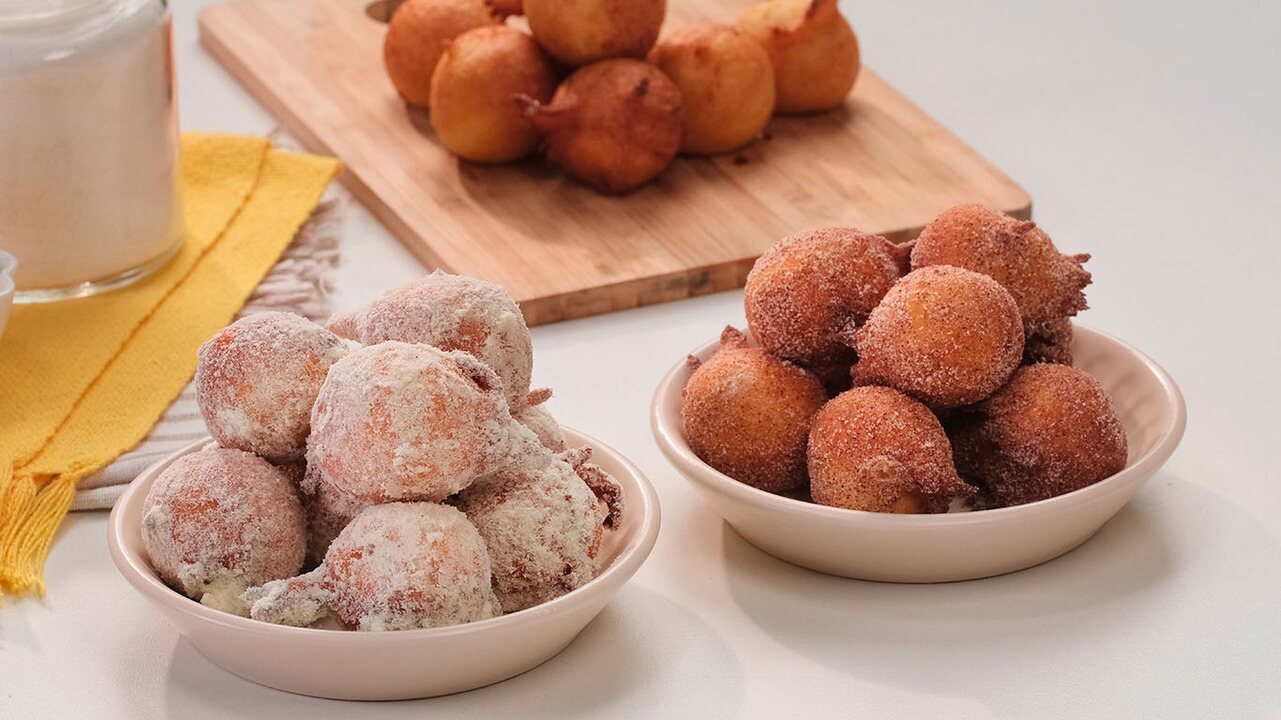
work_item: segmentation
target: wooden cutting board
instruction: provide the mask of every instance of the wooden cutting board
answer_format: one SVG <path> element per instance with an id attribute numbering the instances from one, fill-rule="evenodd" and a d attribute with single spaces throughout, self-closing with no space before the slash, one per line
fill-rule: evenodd
<path id="1" fill-rule="evenodd" d="M 851 225 L 901 241 L 909 239 L 938 212 L 956 203 L 981 202 L 1025 218 L 1030 215 L 1030 199 L 1020 187 L 865 67 L 845 108 L 818 116 L 774 118 L 765 138 L 736 154 L 712 158 L 680 158 L 654 183 L 627 197 L 603 197 L 534 159 L 495 168 L 459 161 L 436 142 L 423 112 L 407 112 L 384 73 L 380 52 L 385 28 L 377 5 L 367 12 L 368 0 L 233 0 L 206 8 L 200 19 L 202 43 L 312 151 L 335 155 L 345 163 L 344 182 L 363 203 L 427 265 L 502 283 L 519 299 L 530 324 L 541 324 L 740 287 L 755 257 L 784 235 L 818 226 Z M 676 0 L 669 9 L 668 27 L 703 19 L 732 21 L 752 0 Z"/>

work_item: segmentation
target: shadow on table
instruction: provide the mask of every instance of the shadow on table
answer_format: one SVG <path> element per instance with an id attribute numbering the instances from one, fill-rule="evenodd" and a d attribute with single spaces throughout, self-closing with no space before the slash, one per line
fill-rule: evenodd
<path id="1" fill-rule="evenodd" d="M 253 684 L 224 671 L 203 658 L 185 639 L 177 642 L 166 684 L 165 710 L 168 717 L 181 719 L 244 717 L 327 719 L 421 717 L 532 718 L 610 717 L 695 716 L 707 720 L 736 717 L 739 705 L 725 700 L 741 696 L 742 669 L 726 645 L 700 619 L 675 604 L 643 588 L 628 586 L 614 603 L 606 608 L 565 651 L 541 666 L 502 683 L 464 693 L 432 699 L 375 703 L 342 702 L 294 695 Z M 659 686 L 665 687 L 661 708 L 653 704 Z M 708 668 L 724 669 L 711 678 Z"/>
<path id="2" fill-rule="evenodd" d="M 1274 672 L 1281 664 L 1281 614 L 1274 610 L 1281 591 L 1277 543 L 1267 532 L 1219 497 L 1189 483 L 1160 474 L 1151 483 L 1166 486 L 1140 496 L 1082 546 L 1057 559 L 1025 571 L 983 580 L 931 585 L 905 585 L 849 580 L 806 570 L 766 555 L 723 524 L 723 546 L 731 595 L 749 619 L 785 646 L 833 669 L 900 689 L 979 701 L 999 715 L 1021 715 L 1050 706 L 1067 715 L 1098 713 L 1100 697 L 1129 697 L 1143 716 L 1169 717 L 1219 706 L 1239 715 L 1248 696 L 1262 702 L 1259 687 L 1272 687 L 1273 702 L 1278 701 Z M 1218 560 L 1223 552 L 1244 553 L 1272 566 L 1252 576 Z M 1240 616 L 1241 605 L 1257 607 L 1259 617 Z M 1154 703 L 1174 713 L 1153 712 Z M 1260 658 L 1242 663 L 1252 652 Z"/>

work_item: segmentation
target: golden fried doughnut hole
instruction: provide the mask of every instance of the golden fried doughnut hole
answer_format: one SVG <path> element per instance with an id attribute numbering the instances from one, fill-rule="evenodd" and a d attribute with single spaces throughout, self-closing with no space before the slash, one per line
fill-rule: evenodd
<path id="1" fill-rule="evenodd" d="M 1001 504 L 1014 505 L 1038 501 L 1083 488 L 1119 472 L 1126 467 L 1128 451 L 1126 434 L 1106 392 L 1092 376 L 1064 364 L 1039 364 L 1020 368 L 1005 387 L 961 418 L 951 431 L 957 465 L 962 474 L 984 484 Z"/>
<path id="2" fill-rule="evenodd" d="M 1039 335 L 1053 345 L 1055 329 L 1062 335 L 1065 319 L 1088 307 L 1082 290 L 1091 282 L 1091 275 L 1081 267 L 1089 255 L 1062 255 L 1055 247 L 1047 234 L 1030 221 L 1021 221 L 981 205 L 969 204 L 956 206 L 943 212 L 923 229 L 912 252 L 912 268 L 918 268 L 936 265 L 948 265 L 965 268 L 991 277 L 1007 289 L 1019 307 L 1028 336 Z"/>
<path id="3" fill-rule="evenodd" d="M 473 28 L 496 23 L 497 19 L 491 12 L 485 0 L 407 0 L 391 15 L 384 43 L 384 63 L 390 79 L 402 98 L 411 105 L 426 106 L 429 102 L 434 69 L 444 49 L 446 42 Z"/>
<path id="4" fill-rule="evenodd" d="M 665 16 L 666 0 L 524 0 L 523 10 L 533 35 L 549 54 L 566 65 L 576 68 L 605 58 L 621 57 L 643 58 L 657 38 Z"/>
<path id="5" fill-rule="evenodd" d="M 787 237 L 774 245 L 757 260 L 747 278 L 744 298 L 745 312 L 754 339 L 769 353 L 804 366 L 816 368 L 835 364 L 852 365 L 853 353 L 841 341 L 842 336 L 863 322 L 899 278 L 906 263 L 906 250 L 877 235 L 867 234 L 853 228 L 825 228 Z"/>
<path id="6" fill-rule="evenodd" d="M 666 75 L 648 63 L 627 59 L 612 59 L 598 62 L 576 71 L 557 89 L 550 106 L 522 96 L 527 117 L 545 133 L 548 157 L 577 178 L 605 192 L 621 194 L 631 192 L 660 174 L 671 162 L 679 148 L 683 131 L 683 119 L 680 90 Z"/>
<path id="7" fill-rule="evenodd" d="M 1016 368 L 1023 353 L 1024 335 L 1017 306 L 1008 292 L 992 278 L 968 270 L 947 266 L 935 266 L 913 271 L 893 286 L 853 338 L 859 359 L 853 370 L 855 385 L 879 384 L 893 387 L 938 408 L 950 408 L 977 402 L 994 393 Z"/>
<path id="8" fill-rule="evenodd" d="M 856 387 L 829 401 L 813 420 L 809 438 L 809 470 L 812 498 L 816 503 L 849 509 L 896 513 L 945 513 L 952 498 L 971 495 L 974 490 L 960 479 L 953 464 L 950 445 L 938 420 L 926 406 L 893 389 L 875 386 Z"/>
<path id="9" fill-rule="evenodd" d="M 761 134 L 774 111 L 775 97 L 775 81 L 769 55 L 757 41 L 739 28 L 715 23 L 704 23 L 678 29 L 658 44 L 650 53 L 650 61 L 671 78 L 681 90 L 685 121 L 685 131 L 680 150 L 693 154 L 710 154 L 727 152 L 749 143 Z"/>
<path id="10" fill-rule="evenodd" d="M 432 126 L 443 144 L 452 152 L 465 159 L 478 162 L 497 163 L 512 161 L 531 153 L 538 146 L 540 134 L 524 116 L 522 109 L 512 98 L 519 93 L 542 102 L 550 100 L 556 88 L 557 76 L 549 61 L 530 36 L 511 27 L 496 25 L 471 29 L 449 42 L 435 69 L 431 87 L 430 118 Z"/>
<path id="11" fill-rule="evenodd" d="M 741 331 L 727 327 L 721 336 L 721 346 L 695 369 L 682 393 L 681 410 L 686 440 L 695 454 L 716 469 L 744 483 L 769 492 L 782 492 L 802 486 L 805 480 L 806 446 L 811 419 L 827 400 L 821 383 L 805 370 L 768 355 L 759 348 L 749 347 Z"/>
<path id="12" fill-rule="evenodd" d="M 833 109 L 842 105 L 854 84 L 860 69 L 859 43 L 849 24 L 839 12 L 836 0 L 767 0 L 747 10 L 737 24 L 758 40 L 769 52 L 775 74 L 777 93 L 776 110 L 781 113 L 808 113 Z"/>

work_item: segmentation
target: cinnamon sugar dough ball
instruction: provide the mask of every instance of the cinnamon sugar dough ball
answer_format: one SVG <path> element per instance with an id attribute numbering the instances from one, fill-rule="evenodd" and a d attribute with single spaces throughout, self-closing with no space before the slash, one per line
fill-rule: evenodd
<path id="1" fill-rule="evenodd" d="M 828 399 L 820 382 L 811 373 L 750 346 L 741 332 L 728 326 L 722 334 L 720 347 L 694 370 L 682 392 L 681 409 L 685 438 L 696 455 L 716 469 L 744 483 L 769 492 L 784 492 L 801 486 L 805 483 L 806 445 L 811 419 Z"/>
<path id="2" fill-rule="evenodd" d="M 159 474 L 146 497 L 142 513 L 142 542 L 154 569 L 167 584 L 206 605 L 237 614 L 245 614 L 238 597 L 247 587 L 296 574 L 302 566 L 307 532 L 302 510 L 293 486 L 286 474 L 261 458 L 239 450 L 212 447 L 180 457 Z"/>
<path id="3" fill-rule="evenodd" d="M 1033 222 L 1019 220 L 982 205 L 970 204 L 956 206 L 945 211 L 928 224 L 919 235 L 911 255 L 912 268 L 947 265 L 965 268 L 991 277 L 1008 290 L 1019 307 L 1028 336 L 1046 336 L 1070 317 L 1087 308 L 1083 289 L 1091 282 L 1091 275 L 1082 267 L 1090 255 L 1064 255 L 1059 252 L 1047 234 Z"/>
<path id="4" fill-rule="evenodd" d="M 212 437 L 222 446 L 252 452 L 274 462 L 290 462 L 303 458 L 310 421 L 311 408 L 330 366 L 348 353 L 348 344 L 328 330 L 293 313 L 266 312 L 243 317 L 226 327 L 200 346 L 196 380 L 196 400 Z"/>
<path id="5" fill-rule="evenodd" d="M 820 504 L 849 509 L 895 513 L 945 513 L 952 498 L 971 496 L 974 489 L 962 481 L 954 467 L 949 442 L 940 423 L 926 406 L 895 390 L 877 386 L 855 387 L 829 402 L 815 417 L 809 440 L 809 468 L 812 499 Z"/>
<path id="6" fill-rule="evenodd" d="M 965 476 L 981 482 L 1002 504 L 1015 505 L 1046 499 L 1088 486 L 1125 469 L 1128 451 L 1126 434 L 1106 392 L 1092 376 L 1064 364 L 1039 364 L 1020 368 L 1000 391 L 962 417 L 951 433 L 958 468 Z"/>
<path id="7" fill-rule="evenodd" d="M 1073 339 L 1073 326 L 1070 317 L 1065 317 L 1047 323 L 1026 335 L 1023 364 L 1050 363 L 1073 365 L 1072 343 Z"/>
<path id="8" fill-rule="evenodd" d="M 908 251 L 883 238 L 851 228 L 825 228 L 787 237 L 770 248 L 756 261 L 746 280 L 744 299 L 746 315 L 753 338 L 768 353 L 810 368 L 842 362 L 847 366 L 853 362 L 853 355 L 840 338 L 863 322 L 905 270 Z"/>
<path id="9" fill-rule="evenodd" d="M 898 282 L 888 293 L 853 339 L 859 358 L 853 369 L 855 385 L 885 385 L 902 391 L 936 408 L 951 408 L 980 401 L 1001 386 L 1017 366 L 1023 353 L 1024 337 L 1018 308 L 1010 294 L 997 282 L 979 273 L 949 266 L 936 266 L 915 270 Z"/>
<path id="10" fill-rule="evenodd" d="M 348 627 L 363 631 L 389 631 L 450 626 L 495 617 L 499 609 L 493 592 L 489 557 L 483 539 L 466 517 L 453 507 L 429 503 L 391 503 L 367 508 L 348 524 L 330 546 L 321 565 L 306 575 L 274 582 L 247 591 L 244 596 L 254 620 L 306 627 L 332 611 Z"/>
<path id="11" fill-rule="evenodd" d="M 509 457 L 518 425 L 512 420 L 501 393 L 501 385 L 493 371 L 467 353 L 442 351 L 428 345 L 388 342 L 360 348 L 333 365 L 314 405 L 307 453 L 308 479 L 303 491 L 314 494 L 320 480 L 366 501 L 426 500 L 438 501 L 461 490 L 477 478 L 495 471 Z"/>
<path id="12" fill-rule="evenodd" d="M 545 451 L 528 457 L 526 462 L 508 467 L 474 484 L 459 495 L 458 506 L 476 526 L 486 542 L 493 564 L 494 587 L 504 612 L 515 612 L 552 600 L 581 586 L 594 578 L 597 571 L 595 560 L 604 528 L 598 498 L 568 462 Z"/>
<path id="13" fill-rule="evenodd" d="M 383 295 L 361 310 L 331 319 L 329 328 L 339 335 L 369 345 L 391 340 L 432 345 L 442 350 L 459 350 L 473 355 L 491 367 L 502 381 L 505 396 L 512 413 L 519 413 L 526 405 L 533 365 L 532 345 L 528 328 L 518 305 L 502 286 L 479 279 L 436 271 L 407 286 Z"/>

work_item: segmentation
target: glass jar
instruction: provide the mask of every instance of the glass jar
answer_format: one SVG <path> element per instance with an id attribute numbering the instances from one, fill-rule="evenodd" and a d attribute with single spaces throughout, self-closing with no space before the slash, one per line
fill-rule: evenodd
<path id="1" fill-rule="evenodd" d="M 15 302 L 38 302 L 88 295 L 132 283 L 164 265 L 180 249 L 184 232 L 177 160 L 179 141 L 174 91 L 170 20 L 166 0 L 0 0 L 0 245 L 17 257 Z"/>

